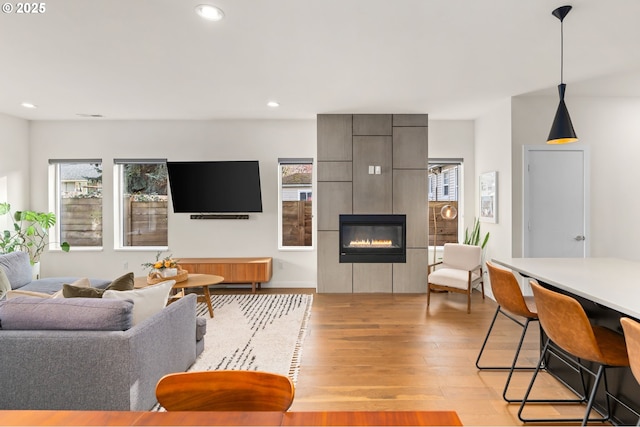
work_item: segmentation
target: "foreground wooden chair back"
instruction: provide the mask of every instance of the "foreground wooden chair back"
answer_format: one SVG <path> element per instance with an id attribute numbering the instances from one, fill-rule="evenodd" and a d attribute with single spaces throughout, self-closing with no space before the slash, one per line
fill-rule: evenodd
<path id="1" fill-rule="evenodd" d="M 254 371 L 206 371 L 202 372 L 186 372 L 170 374 L 161 378 L 156 387 L 156 396 L 160 405 L 169 411 L 277 411 L 284 412 L 291 406 L 295 392 L 294 385 L 288 377 L 273 373 Z"/>

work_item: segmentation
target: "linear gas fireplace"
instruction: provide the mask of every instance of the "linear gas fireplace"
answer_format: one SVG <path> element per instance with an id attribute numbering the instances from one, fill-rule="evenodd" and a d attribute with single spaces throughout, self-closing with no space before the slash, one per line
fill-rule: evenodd
<path id="1" fill-rule="evenodd" d="M 339 216 L 339 257 L 340 263 L 406 263 L 406 215 L 348 215 L 344 214 Z"/>

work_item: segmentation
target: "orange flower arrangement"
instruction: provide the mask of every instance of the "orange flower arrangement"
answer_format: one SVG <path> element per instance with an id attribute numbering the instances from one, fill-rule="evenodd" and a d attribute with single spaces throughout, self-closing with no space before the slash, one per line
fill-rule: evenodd
<path id="1" fill-rule="evenodd" d="M 154 262 L 143 263 L 142 266 L 148 268 L 152 270 L 161 270 L 167 268 L 177 268 L 178 264 L 178 260 L 172 258 L 172 254 L 162 259 L 160 259 L 161 252 L 157 252 L 156 259 Z"/>

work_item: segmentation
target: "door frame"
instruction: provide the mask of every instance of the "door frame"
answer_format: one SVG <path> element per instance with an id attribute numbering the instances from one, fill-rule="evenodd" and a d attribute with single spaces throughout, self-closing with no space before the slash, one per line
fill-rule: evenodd
<path id="1" fill-rule="evenodd" d="M 581 144 L 576 144 L 572 145 L 523 145 L 523 162 L 522 166 L 523 176 L 523 196 L 522 251 L 523 257 L 529 257 L 529 232 L 528 234 L 530 196 L 528 166 L 531 151 L 547 151 L 551 152 L 558 151 L 574 151 L 583 153 L 583 178 L 584 192 L 583 196 L 584 204 L 583 208 L 584 222 L 584 231 L 583 235 L 586 237 L 584 249 L 584 257 L 590 257 L 590 200 L 590 151 L 589 146 Z"/>

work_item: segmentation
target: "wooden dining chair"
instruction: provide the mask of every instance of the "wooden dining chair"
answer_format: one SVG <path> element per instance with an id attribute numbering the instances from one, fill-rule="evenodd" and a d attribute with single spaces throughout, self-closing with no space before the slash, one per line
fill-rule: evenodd
<path id="1" fill-rule="evenodd" d="M 169 374 L 160 379 L 156 387 L 156 396 L 160 405 L 168 411 L 274 411 L 285 412 L 292 404 L 295 392 L 293 382 L 286 376 L 272 373 L 256 371 L 223 370 L 219 371 L 184 372 Z"/>

